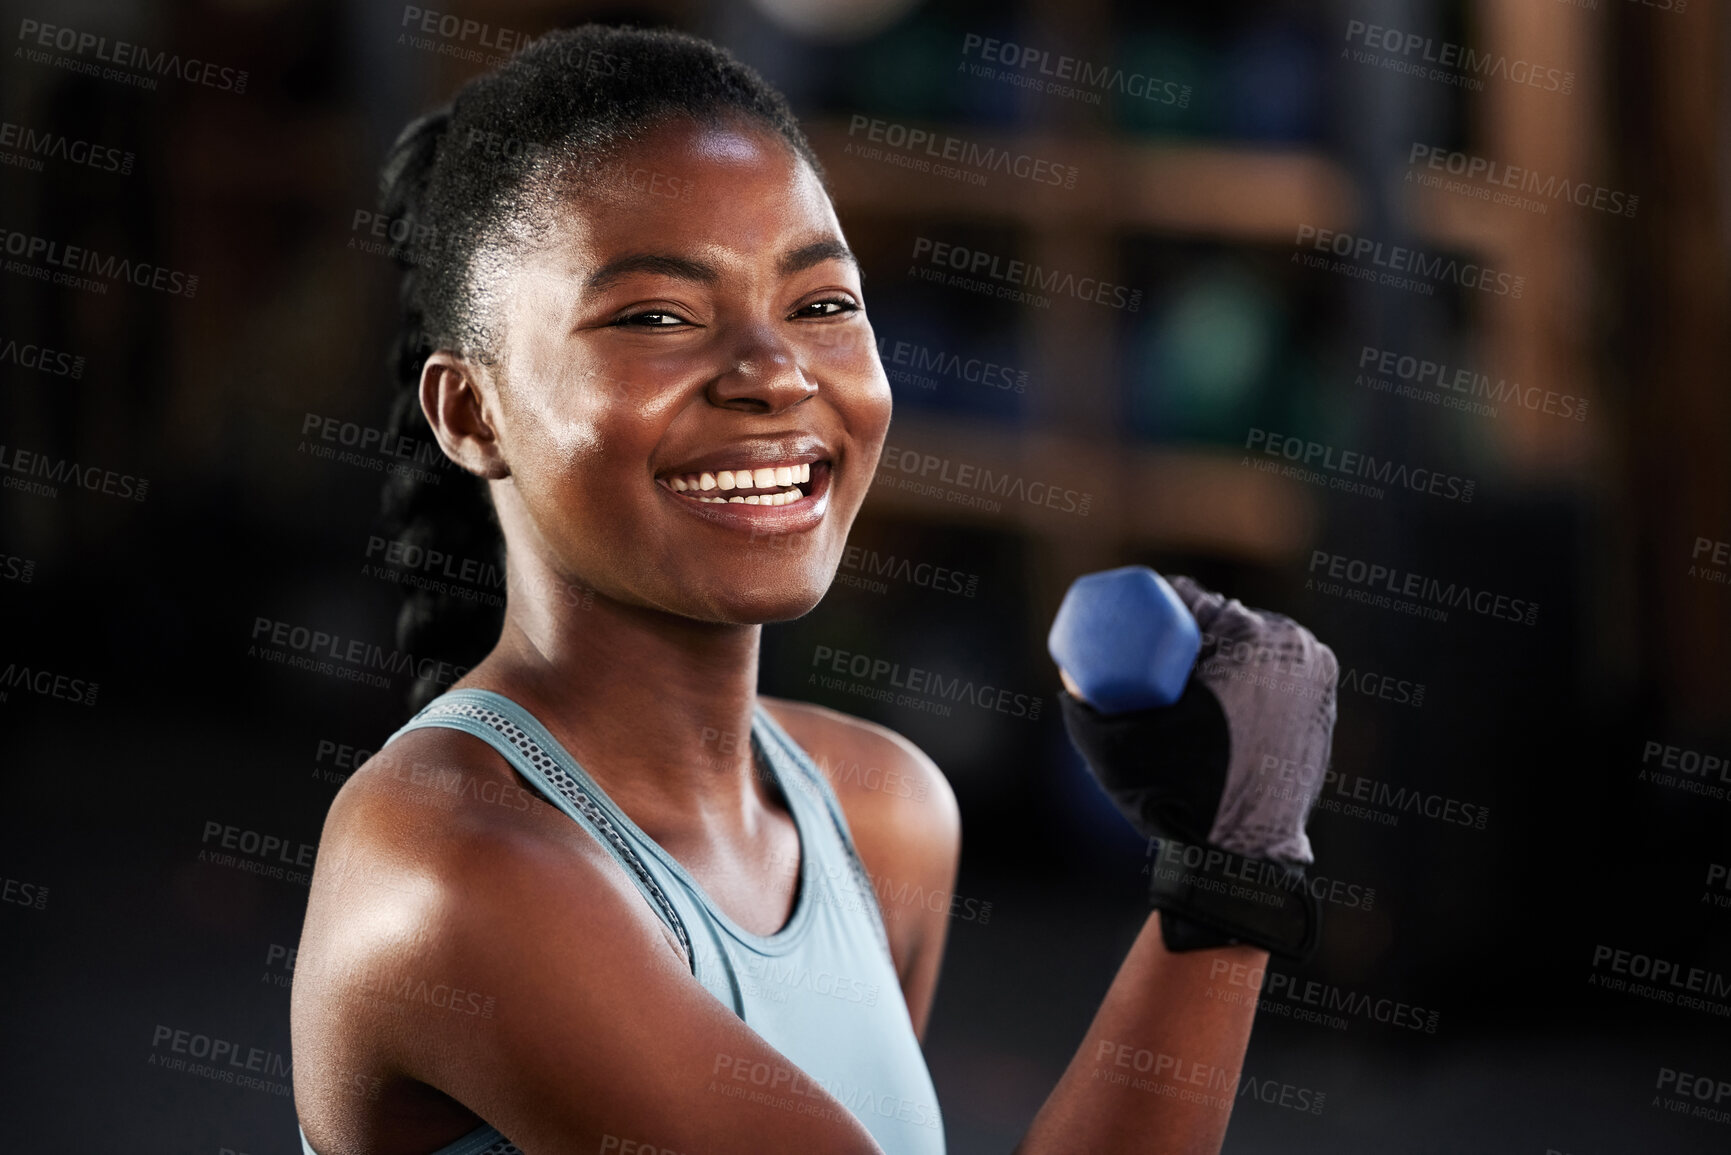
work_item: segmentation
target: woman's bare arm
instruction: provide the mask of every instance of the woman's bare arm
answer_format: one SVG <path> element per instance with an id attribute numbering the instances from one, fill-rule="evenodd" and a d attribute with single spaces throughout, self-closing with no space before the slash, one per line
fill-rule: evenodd
<path id="1" fill-rule="evenodd" d="M 712 1155 L 881 1155 L 881 1149 L 857 1117 L 697 983 L 669 933 L 616 862 L 588 834 L 550 806 L 518 811 L 467 788 L 437 806 L 346 786 L 326 823 L 296 972 L 293 1010 L 297 1105 L 312 1143 L 327 1155 L 374 1149 L 398 1135 L 388 1117 L 331 1109 L 330 1097 L 349 1093 L 356 1073 L 366 1087 L 411 1083 L 443 1094 L 490 1122 L 530 1155 L 620 1149 L 625 1143 Z"/>
<path id="2" fill-rule="evenodd" d="M 453 809 L 405 817 L 399 804 L 379 812 L 351 790 L 327 827 L 296 983 L 297 1052 L 307 1031 L 352 1036 L 338 1021 L 384 1043 L 383 1073 L 436 1089 L 485 1117 L 528 1152 L 598 1149 L 609 1138 L 723 1155 L 729 1152 L 874 1153 L 880 1148 L 849 1111 L 699 986 L 639 894 L 604 851 L 560 813 L 462 801 Z M 1018 1149 L 1024 1155 L 1077 1151 L 1216 1152 L 1223 1138 L 1254 1011 L 1254 1000 L 1226 1001 L 1227 983 L 1209 981 L 1233 966 L 1259 967 L 1266 952 L 1242 947 L 1174 954 L 1165 951 L 1152 915 L 1120 969 L 1083 1043 Z M 877 861 L 952 886 L 959 828 L 936 838 L 922 816 L 919 859 Z M 921 1022 L 941 954 L 946 909 L 917 952 Z M 324 1136 L 309 1128 L 314 1144 L 330 1153 L 368 1144 L 360 1136 Z M 898 768 L 911 776 L 935 771 L 922 754 Z M 953 815 L 947 789 L 937 813 Z M 462 996 L 421 998 L 422 989 Z M 878 766 L 894 757 L 878 748 Z"/>
<path id="3" fill-rule="evenodd" d="M 1223 1142 L 1255 1013 L 1255 994 L 1225 980 L 1264 967 L 1268 952 L 1247 945 L 1173 954 L 1162 945 L 1157 911 L 1149 917 L 1118 972 L 1078 1051 L 1016 1150 L 1021 1155 L 1082 1151 L 1136 1152 L 1151 1155 L 1194 1155 L 1217 1152 Z"/>
<path id="4" fill-rule="evenodd" d="M 1264 966 L 1268 952 L 1250 946 L 1177 953 L 1165 950 L 1154 912 L 1125 959 L 1080 1048 L 1018 1149 L 1024 1155 L 1077 1151 L 1183 1153 L 1218 1151 L 1223 1140 L 1254 1015 L 1255 995 L 1225 980 Z M 915 980 L 903 983 L 916 1028 L 923 1027 L 940 966 L 960 843 L 960 824 L 953 794 L 933 761 L 904 737 L 884 728 L 822 707 L 776 700 L 772 704 L 777 719 L 829 774 L 882 901 L 898 957 L 906 949 Z M 943 901 L 897 911 L 893 898 L 911 884 L 941 895 Z"/>

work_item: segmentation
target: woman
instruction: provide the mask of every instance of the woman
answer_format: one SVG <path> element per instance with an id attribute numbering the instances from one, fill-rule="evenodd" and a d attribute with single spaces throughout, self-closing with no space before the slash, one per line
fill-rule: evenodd
<path id="1" fill-rule="evenodd" d="M 894 732 L 832 711 L 756 695 L 760 625 L 808 613 L 828 589 L 878 460 L 891 409 L 859 282 L 815 160 L 781 96 L 718 48 L 682 35 L 590 27 L 549 35 L 403 133 L 386 168 L 386 206 L 420 238 L 405 285 L 402 428 L 421 419 L 482 498 L 472 506 L 460 472 L 392 497 L 409 535 L 478 556 L 489 533 L 502 533 L 510 578 L 502 632 L 486 657 L 353 776 L 334 801 L 321 841 L 292 996 L 295 1092 L 304 1145 L 317 1155 L 474 1155 L 479 1152 L 941 1153 L 942 1122 L 920 1048 L 945 944 L 946 911 L 880 910 L 869 877 L 946 894 L 955 880 L 961 835 L 953 795 L 933 762 Z M 1168 954 L 1154 915 L 1128 954 L 1072 1067 L 1042 1107 L 1022 1151 L 1216 1150 L 1228 1119 L 1220 1104 L 1133 1090 L 1102 1076 L 1100 1056 L 1150 1052 L 1237 1076 L 1255 1003 L 1208 997 L 1211 966 L 1259 967 L 1265 952 L 1243 945 Z M 916 784 L 894 794 L 826 779 L 813 763 L 876 766 Z M 409 628 L 430 624 L 419 602 L 405 612 Z"/>

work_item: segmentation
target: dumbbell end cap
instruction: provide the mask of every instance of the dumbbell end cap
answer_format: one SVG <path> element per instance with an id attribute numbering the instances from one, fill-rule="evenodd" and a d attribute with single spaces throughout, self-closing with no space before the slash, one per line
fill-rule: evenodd
<path id="1" fill-rule="evenodd" d="M 1169 705 L 1181 696 L 1202 642 L 1194 619 L 1174 589 L 1158 574 L 1146 566 L 1128 566 L 1081 576 L 1068 589 L 1048 635 L 1048 653 L 1081 693 L 1081 699 L 1101 713 L 1114 714 Z"/>

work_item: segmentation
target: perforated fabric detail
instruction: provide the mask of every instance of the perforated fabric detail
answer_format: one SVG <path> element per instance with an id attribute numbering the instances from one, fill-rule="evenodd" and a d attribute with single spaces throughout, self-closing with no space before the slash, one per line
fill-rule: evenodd
<path id="1" fill-rule="evenodd" d="M 687 930 L 678 913 L 634 850 L 623 838 L 615 825 L 552 755 L 518 725 L 500 712 L 471 702 L 440 700 L 429 705 L 415 720 L 452 715 L 468 717 L 490 727 L 512 744 L 609 842 L 625 860 L 677 936 L 689 964 L 695 969 L 695 956 Z M 499 1149 L 500 1153 L 518 1150 L 508 1145 Z M 494 1149 L 489 1148 L 480 1155 L 495 1155 Z"/>

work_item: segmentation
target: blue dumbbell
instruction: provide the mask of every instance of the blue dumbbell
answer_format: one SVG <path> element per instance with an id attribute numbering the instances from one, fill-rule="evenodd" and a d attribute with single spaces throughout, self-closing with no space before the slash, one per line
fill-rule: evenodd
<path id="1" fill-rule="evenodd" d="M 1048 636 L 1048 651 L 1076 695 L 1102 713 L 1113 714 L 1173 704 L 1181 695 L 1202 642 L 1195 620 L 1171 586 L 1153 570 L 1143 566 L 1130 566 L 1085 575 L 1075 580 L 1064 597 Z"/>

